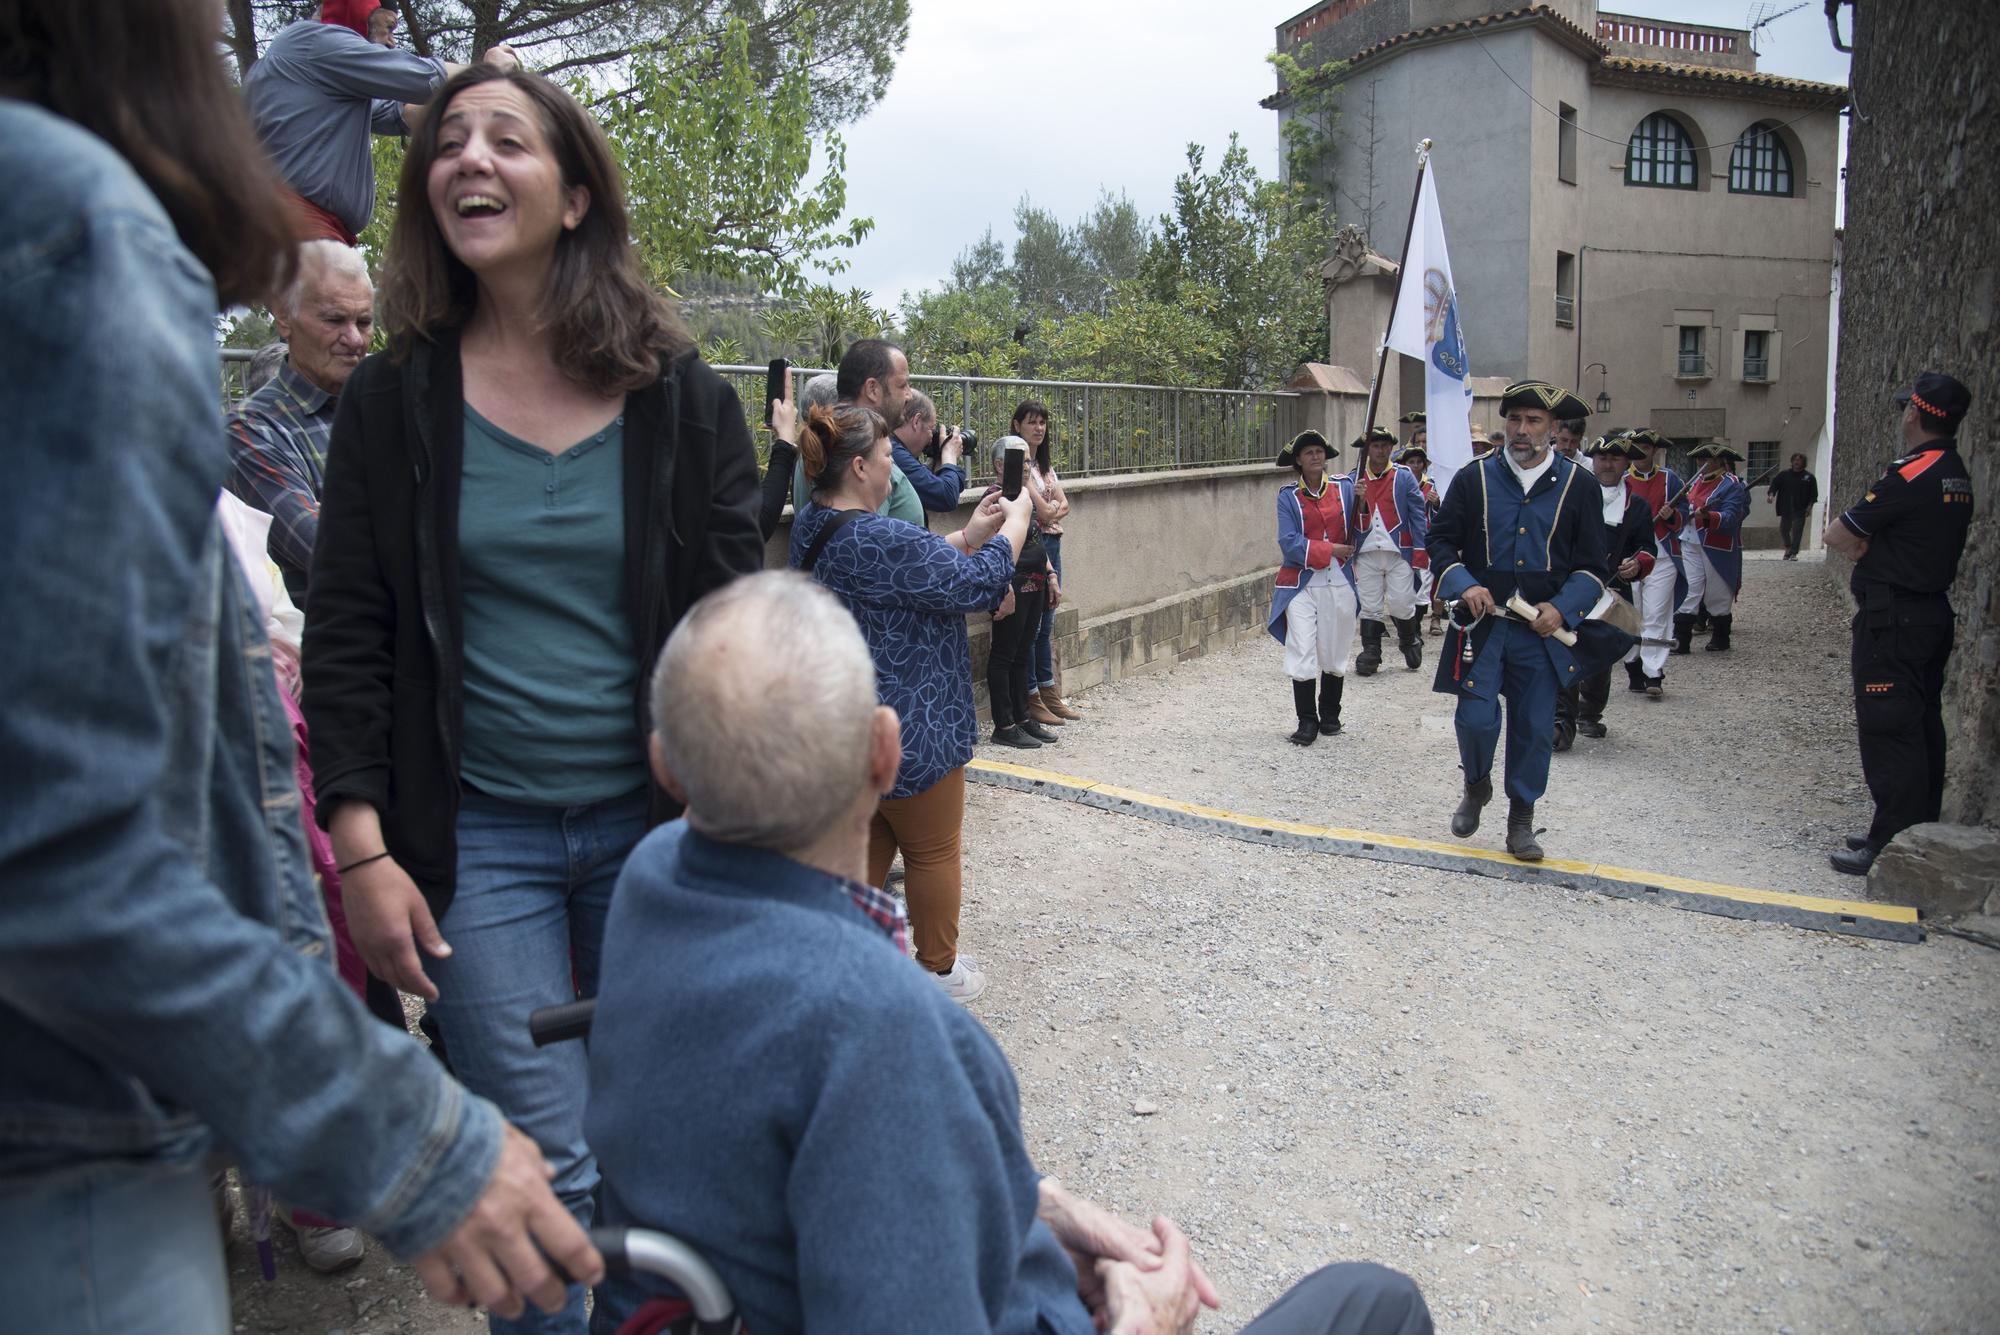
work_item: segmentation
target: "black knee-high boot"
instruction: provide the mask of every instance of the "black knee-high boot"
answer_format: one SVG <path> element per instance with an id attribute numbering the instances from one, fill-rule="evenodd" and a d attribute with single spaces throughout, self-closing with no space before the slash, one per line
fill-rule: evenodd
<path id="1" fill-rule="evenodd" d="M 1295 680 L 1291 683 L 1299 726 L 1289 738 L 1292 743 L 1302 746 L 1310 746 L 1319 734 L 1318 718 L 1315 710 L 1314 683 L 1309 680 L 1301 681 Z"/>
<path id="2" fill-rule="evenodd" d="M 1710 618 L 1711 636 L 1705 647 L 1709 651 L 1728 651 L 1731 646 L 1731 633 L 1734 614 L 1715 614 Z"/>
<path id="3" fill-rule="evenodd" d="M 1690 613 L 1676 613 L 1674 617 L 1675 646 L 1669 652 L 1674 655 L 1685 655 L 1691 653 L 1693 636 L 1695 632 L 1695 615 Z"/>
<path id="4" fill-rule="evenodd" d="M 1344 677 L 1329 673 L 1322 673 L 1320 679 L 1318 714 L 1318 731 L 1321 736 L 1336 734 L 1343 730 L 1340 717 Z"/>

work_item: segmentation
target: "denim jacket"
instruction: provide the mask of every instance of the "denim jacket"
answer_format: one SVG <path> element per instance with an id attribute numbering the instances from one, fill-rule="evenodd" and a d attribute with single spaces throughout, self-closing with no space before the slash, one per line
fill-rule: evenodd
<path id="1" fill-rule="evenodd" d="M 0 623 L 10 640 L 0 665 L 0 1184 L 134 1165 L 190 1165 L 217 1143 L 287 1198 L 363 1227 L 406 1256 L 440 1242 L 476 1201 L 497 1159 L 502 1125 L 495 1109 L 455 1085 L 420 1046 L 370 1017 L 329 967 L 326 921 L 308 870 L 289 730 L 255 605 L 214 519 L 216 497 L 229 464 L 213 338 L 214 285 L 123 159 L 74 124 L 19 102 L 0 100 L 0 384 L 16 474 L 0 495 Z"/>

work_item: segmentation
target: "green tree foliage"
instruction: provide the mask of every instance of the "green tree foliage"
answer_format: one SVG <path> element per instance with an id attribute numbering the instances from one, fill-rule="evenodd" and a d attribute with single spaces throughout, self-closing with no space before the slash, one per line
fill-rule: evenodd
<path id="1" fill-rule="evenodd" d="M 1028 372 L 1028 327 L 1021 323 L 1019 301 L 1013 286 L 1003 277 L 973 287 L 953 283 L 940 290 L 920 293 L 902 303 L 902 345 L 915 371 L 927 374 L 956 374 L 1003 378 L 1020 376 Z"/>
<path id="2" fill-rule="evenodd" d="M 1103 312 L 1081 311 L 1060 320 L 1045 318 L 1037 328 L 1034 339 L 1042 366 L 1055 378 L 1096 380 L 1133 384 L 1220 385 L 1228 361 L 1228 343 L 1211 316 L 1220 302 L 1219 294 L 1189 283 L 1171 300 L 1158 300 L 1136 282 L 1119 283 L 1109 296 Z"/>
<path id="3" fill-rule="evenodd" d="M 463 62 L 502 42 L 511 45 L 529 66 L 549 74 L 602 72 L 590 82 L 599 89 L 623 87 L 629 62 L 646 55 L 703 76 L 725 66 L 732 30 L 741 25 L 761 88 L 768 92 L 793 67 L 793 53 L 808 39 L 813 49 L 805 67 L 812 91 L 809 124 L 816 133 L 857 119 L 882 98 L 908 36 L 910 0 L 403 0 L 399 41 L 416 52 Z M 225 0 L 224 43 L 246 73 L 266 41 L 287 23 L 318 16 L 319 0 Z"/>
<path id="4" fill-rule="evenodd" d="M 1173 211 L 1163 218 L 1142 270 L 1145 288 L 1156 302 L 1175 302 L 1191 290 L 1215 293 L 1215 305 L 1205 314 L 1222 337 L 1226 353 L 1218 385 L 1234 389 L 1279 384 L 1299 362 L 1324 356 L 1326 341 L 1323 287 L 1316 270 L 1331 248 L 1332 222 L 1313 193 L 1301 184 L 1260 180 L 1239 138 L 1233 135 L 1215 171 L 1204 170 L 1205 152 L 1198 144 L 1187 147 L 1188 167 L 1175 181 Z"/>
<path id="5" fill-rule="evenodd" d="M 822 284 L 804 289 L 792 303 L 766 313 L 762 321 L 767 357 L 785 357 L 801 365 L 834 367 L 852 343 L 860 339 L 883 336 L 889 328 L 889 316 L 872 305 L 871 295 L 858 289 L 841 290 Z"/>
<path id="6" fill-rule="evenodd" d="M 750 281 L 787 296 L 802 289 L 808 265 L 833 274 L 846 266 L 838 252 L 857 243 L 873 226 L 871 219 L 841 220 L 846 207 L 845 148 L 837 134 L 829 133 L 819 142 L 820 171 L 813 177 L 811 45 L 799 44 L 767 91 L 750 55 L 748 28 L 732 24 L 719 66 L 704 71 L 649 55 L 633 59 L 629 94 L 603 105 L 599 113 L 624 169 L 634 233 L 651 277 L 662 283 L 693 273 Z"/>

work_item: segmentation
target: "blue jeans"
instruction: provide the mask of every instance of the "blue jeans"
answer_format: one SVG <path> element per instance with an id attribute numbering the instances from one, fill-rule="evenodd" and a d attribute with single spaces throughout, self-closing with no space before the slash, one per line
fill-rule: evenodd
<path id="1" fill-rule="evenodd" d="M 111 1335 L 140 1330 L 171 1331 L 178 1335 L 223 1335 L 231 1329 L 230 1305 L 220 1232 L 204 1166 L 193 1164 L 171 1168 L 112 1166 L 0 1186 L 0 1326 L 8 1330 L 75 1332 L 79 1335 Z"/>
<path id="2" fill-rule="evenodd" d="M 1030 688 L 1036 690 L 1054 686 L 1053 631 L 1057 610 L 1054 606 L 1047 606 L 1042 616 L 1033 648 Z M 1042 539 L 1051 569 L 1059 579 L 1061 573 L 1061 536 L 1045 534 Z"/>
<path id="3" fill-rule="evenodd" d="M 457 826 L 457 887 L 439 929 L 454 953 L 424 964 L 440 995 L 430 1008 L 445 1038 L 454 1073 L 467 1088 L 493 1101 L 510 1122 L 534 1139 L 556 1171 L 552 1187 L 581 1224 L 591 1224 L 599 1171 L 582 1135 L 587 1072 L 585 1046 L 576 1042 L 536 1049 L 527 1030 L 531 1011 L 596 994 L 605 919 L 619 871 L 647 827 L 647 790 L 579 807 L 541 807 L 504 800 L 468 788 L 463 794 Z M 551 1316 L 531 1307 L 520 1320 L 489 1319 L 495 1335 L 584 1335 L 584 1289 L 572 1285 L 567 1309 Z"/>

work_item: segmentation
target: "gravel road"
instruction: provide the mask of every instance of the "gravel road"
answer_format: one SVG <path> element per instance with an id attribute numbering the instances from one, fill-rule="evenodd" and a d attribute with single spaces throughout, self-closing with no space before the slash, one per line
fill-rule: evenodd
<path id="1" fill-rule="evenodd" d="M 1334 1259 L 1378 1259 L 1417 1277 L 1445 1330 L 1965 1331 L 1994 1329 L 2000 1306 L 2000 1071 L 2000 954 L 1951 938 L 1897 945 L 1712 917 L 1578 892 L 1254 846 L 1018 793 L 972 788 L 964 936 L 994 980 L 976 1008 L 1017 1064 L 1029 1142 L 1042 1168 L 1131 1218 L 1164 1211 L 1186 1226 L 1227 1304 L 1202 1330 L 1233 1330 L 1310 1267 Z M 1855 896 L 1859 885 L 1825 870 L 1824 849 L 1866 817 L 1842 685 L 1844 617 L 1818 566 L 1753 559 L 1733 653 L 1672 660 L 1664 703 L 1613 692 L 1611 737 L 1560 758 L 1542 816 L 1550 853 L 1782 889 Z M 1016 760 L 1245 811 L 1439 838 L 1458 782 L 1446 699 L 1400 669 L 1349 684 L 1346 733 L 1301 753 L 1284 742 L 1290 708 L 1275 645 L 1260 639 L 1164 675 L 1097 689 L 1062 745 Z M 432 1305 L 374 1248 L 361 1270 L 325 1279 L 303 1270 L 280 1231 L 281 1279 L 260 1283 L 240 1226 L 233 1246 L 240 1331 L 435 1334 L 479 1329 L 468 1314 Z"/>

